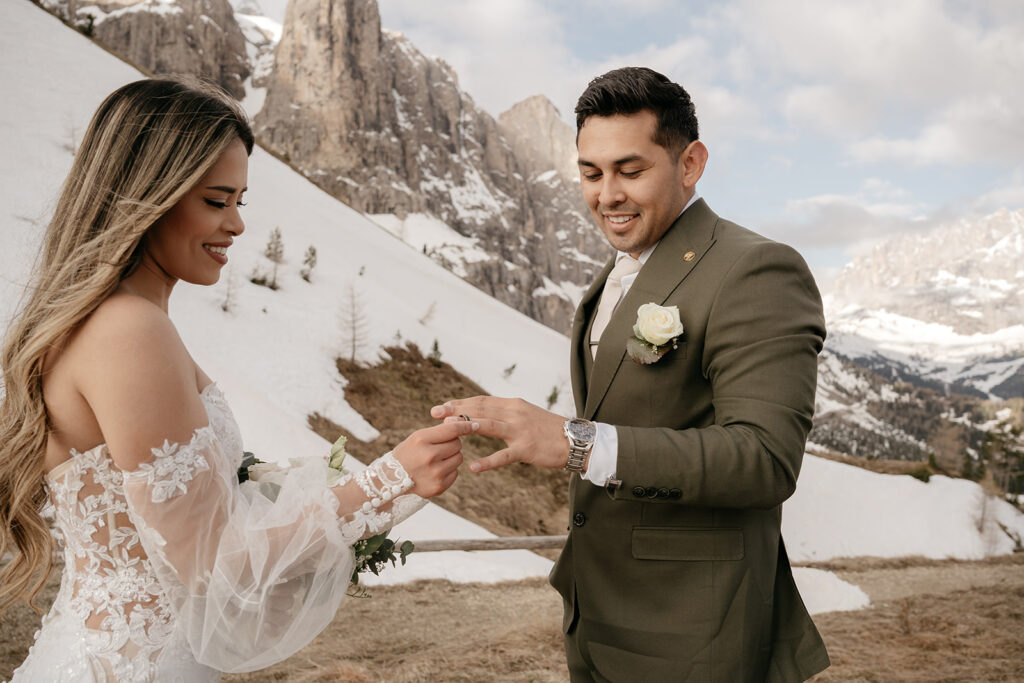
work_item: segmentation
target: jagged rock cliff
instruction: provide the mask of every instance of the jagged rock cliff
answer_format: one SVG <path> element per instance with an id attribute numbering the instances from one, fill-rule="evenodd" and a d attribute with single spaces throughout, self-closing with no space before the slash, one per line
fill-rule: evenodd
<path id="1" fill-rule="evenodd" d="M 245 41 L 228 0 L 43 0 L 43 5 L 96 39 L 116 53 L 156 75 L 186 74 L 199 76 L 217 83 L 238 99 L 245 97 L 244 81 L 250 73 Z"/>
<path id="2" fill-rule="evenodd" d="M 884 241 L 850 263 L 838 277 L 832 292 L 836 307 L 855 304 L 865 309 L 882 309 L 914 319 L 943 324 L 964 335 L 991 333 L 1024 323 L 1024 210 L 1002 210 L 978 220 L 965 220 L 923 235 L 903 235 Z"/>
<path id="3" fill-rule="evenodd" d="M 335 196 L 370 215 L 387 214 L 402 222 L 412 215 L 437 218 L 455 232 L 450 241 L 423 249 L 481 289 L 545 324 L 567 332 L 578 293 L 608 255 L 608 248 L 588 219 L 566 157 L 573 133 L 546 101 L 532 100 L 507 113 L 500 124 L 460 90 L 455 72 L 442 60 L 423 56 L 402 34 L 381 30 L 376 0 L 293 0 L 289 5 L 263 108 L 256 118 L 257 135 L 266 144 Z"/>

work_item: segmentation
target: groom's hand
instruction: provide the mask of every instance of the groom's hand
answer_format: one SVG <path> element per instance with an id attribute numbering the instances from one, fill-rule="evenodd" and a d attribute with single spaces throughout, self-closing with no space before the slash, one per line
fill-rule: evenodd
<path id="1" fill-rule="evenodd" d="M 516 461 L 549 468 L 562 469 L 569 457 L 569 446 L 563 430 L 565 418 L 520 399 L 506 399 L 488 396 L 478 396 L 471 398 L 450 401 L 431 409 L 431 416 L 447 421 L 462 420 L 464 415 L 480 425 L 478 433 L 503 440 L 507 447 L 469 464 L 469 469 L 475 473 L 502 467 Z"/>

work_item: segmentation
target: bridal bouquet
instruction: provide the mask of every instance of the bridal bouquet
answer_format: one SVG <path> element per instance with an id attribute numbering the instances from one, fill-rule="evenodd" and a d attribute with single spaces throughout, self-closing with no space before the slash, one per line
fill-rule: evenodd
<path id="1" fill-rule="evenodd" d="M 350 583 L 358 587 L 360 573 L 369 571 L 376 575 L 390 562 L 393 567 L 399 560 L 403 566 L 408 556 L 414 549 L 414 544 L 410 541 L 405 541 L 398 545 L 388 537 L 388 531 L 357 541 L 353 547 L 355 554 L 355 563 Z M 260 481 L 267 473 L 282 472 L 287 468 L 257 459 L 251 452 L 245 452 L 238 474 L 239 483 L 250 480 L 259 484 L 267 496 L 274 499 L 281 487 L 270 480 Z M 347 454 L 345 448 L 347 438 L 342 436 L 332 445 L 328 459 L 327 484 L 332 485 L 342 476 L 343 462 Z M 297 466 L 306 462 L 309 458 L 296 458 L 290 460 L 290 466 Z"/>

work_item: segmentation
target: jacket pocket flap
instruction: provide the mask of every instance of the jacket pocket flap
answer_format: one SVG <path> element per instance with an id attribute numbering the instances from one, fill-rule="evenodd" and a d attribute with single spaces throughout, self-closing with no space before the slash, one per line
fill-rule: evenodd
<path id="1" fill-rule="evenodd" d="M 634 527 L 632 535 L 632 554 L 635 559 L 685 561 L 732 561 L 744 559 L 743 531 L 739 529 L 707 529 L 652 527 Z"/>

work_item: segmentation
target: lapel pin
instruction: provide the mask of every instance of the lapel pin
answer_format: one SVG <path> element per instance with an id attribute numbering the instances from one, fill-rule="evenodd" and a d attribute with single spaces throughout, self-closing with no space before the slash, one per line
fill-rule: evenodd
<path id="1" fill-rule="evenodd" d="M 684 254 L 683 259 L 684 261 L 688 262 L 692 261 L 695 257 L 695 253 L 692 251 L 688 251 Z"/>

